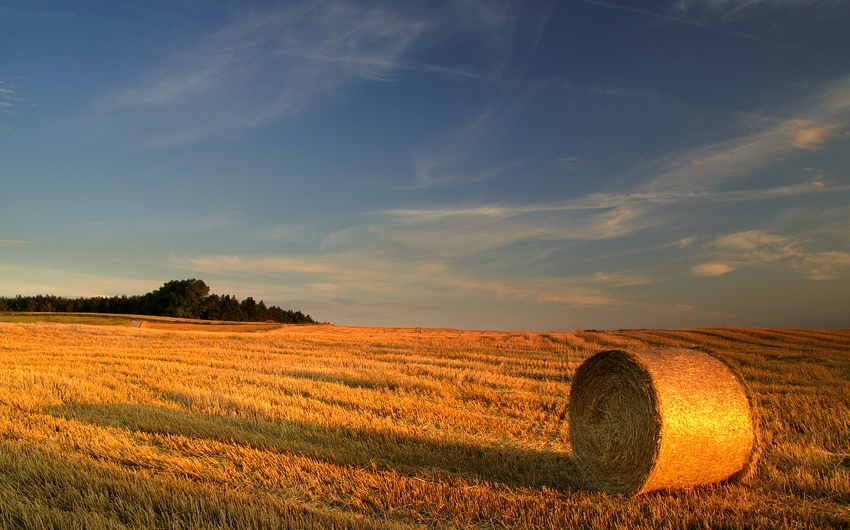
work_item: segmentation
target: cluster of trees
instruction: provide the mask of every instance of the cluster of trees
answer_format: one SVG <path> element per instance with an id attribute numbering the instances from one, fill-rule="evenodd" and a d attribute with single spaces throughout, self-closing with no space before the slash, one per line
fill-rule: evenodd
<path id="1" fill-rule="evenodd" d="M 210 288 L 201 279 L 171 280 L 158 289 L 144 295 L 83 298 L 72 299 L 49 295 L 25 296 L 19 295 L 13 298 L 0 297 L 0 311 L 39 312 L 80 312 L 147 315 L 214 320 L 257 322 L 272 321 L 282 323 L 316 323 L 311 317 L 299 311 L 285 310 L 275 306 L 266 306 L 262 300 L 256 302 L 251 296 L 240 302 L 235 296 L 210 294 Z"/>

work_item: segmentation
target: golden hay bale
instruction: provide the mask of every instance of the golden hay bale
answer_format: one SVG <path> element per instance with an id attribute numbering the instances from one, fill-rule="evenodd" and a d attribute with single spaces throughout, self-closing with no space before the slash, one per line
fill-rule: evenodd
<path id="1" fill-rule="evenodd" d="M 129 323 L 130 328 L 131 327 L 136 328 L 148 328 L 151 326 L 150 325 L 147 321 L 143 320 L 134 320 Z"/>
<path id="2" fill-rule="evenodd" d="M 570 438 L 575 458 L 589 488 L 612 493 L 639 493 L 748 478 L 754 468 L 757 444 L 754 412 L 743 384 L 723 362 L 705 353 L 681 349 L 656 349 L 630 353 L 618 350 L 603 351 L 586 360 L 577 370 L 572 384 L 569 406 Z"/>

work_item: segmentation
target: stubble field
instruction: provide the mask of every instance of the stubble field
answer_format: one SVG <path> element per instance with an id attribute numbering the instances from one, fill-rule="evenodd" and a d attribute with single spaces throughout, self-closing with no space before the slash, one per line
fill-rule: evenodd
<path id="1" fill-rule="evenodd" d="M 33 321 L 0 323 L 0 528 L 707 528 L 850 528 L 850 330 L 718 329 L 552 333 L 479 332 L 451 330 L 294 326 L 258 332 L 134 329 L 125 326 Z M 758 406 L 762 452 L 755 477 L 746 485 L 726 484 L 628 497 L 584 491 L 571 454 L 567 413 L 571 378 L 579 364 L 593 353 L 609 348 L 686 347 L 708 351 L 734 367 L 745 379 Z"/>

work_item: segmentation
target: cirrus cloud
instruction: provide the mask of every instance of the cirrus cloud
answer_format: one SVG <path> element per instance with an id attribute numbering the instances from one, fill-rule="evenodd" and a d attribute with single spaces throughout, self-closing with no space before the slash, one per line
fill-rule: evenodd
<path id="1" fill-rule="evenodd" d="M 100 123 L 133 123 L 149 146 L 168 147 L 190 143 L 220 132 L 237 132 L 297 115 L 358 82 L 380 82 L 395 79 L 400 72 L 409 70 L 475 78 L 480 75 L 463 64 L 428 64 L 428 51 L 439 49 L 445 35 L 461 31 L 470 38 L 470 48 L 498 49 L 510 34 L 513 22 L 510 7 L 501 3 L 487 5 L 466 1 L 450 7 L 447 14 L 402 9 L 392 3 L 370 3 L 365 5 L 330 0 L 289 4 L 269 10 L 248 10 L 237 15 L 230 23 L 207 34 L 190 46 L 159 61 L 132 84 L 99 98 L 92 106 L 87 118 Z M 500 65 L 509 51 L 502 51 L 489 62 Z M 482 67 L 487 71 L 500 68 L 488 63 Z"/>

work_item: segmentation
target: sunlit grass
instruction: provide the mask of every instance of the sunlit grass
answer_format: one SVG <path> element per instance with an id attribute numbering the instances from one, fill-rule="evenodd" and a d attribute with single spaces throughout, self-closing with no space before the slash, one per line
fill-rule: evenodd
<path id="1" fill-rule="evenodd" d="M 514 333 L 320 326 L 288 327 L 265 333 L 178 331 L 37 322 L 0 324 L 0 527 L 171 528 L 527 528 L 614 527 L 840 528 L 850 526 L 850 331 L 755 330 L 735 329 L 553 333 Z M 720 485 L 632 498 L 581 491 L 568 439 L 567 409 L 571 377 L 582 360 L 603 348 L 695 347 L 723 358 L 745 377 L 758 405 L 764 448 L 755 481 L 748 485 Z"/>

